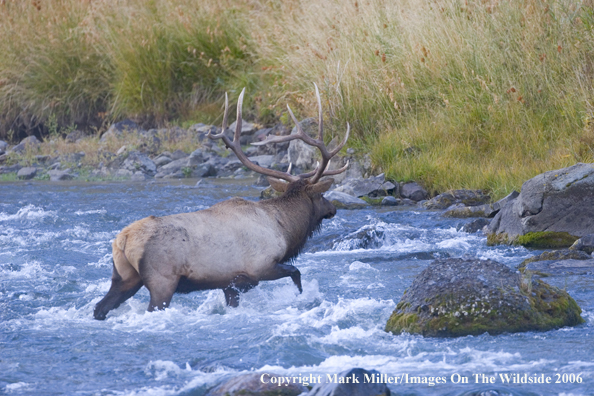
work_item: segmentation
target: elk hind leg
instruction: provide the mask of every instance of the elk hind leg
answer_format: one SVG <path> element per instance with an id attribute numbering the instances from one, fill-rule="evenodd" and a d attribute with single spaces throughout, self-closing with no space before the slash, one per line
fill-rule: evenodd
<path id="1" fill-rule="evenodd" d="M 104 320 L 108 312 L 117 307 L 135 294 L 142 287 L 143 283 L 139 275 L 124 257 L 120 257 L 116 254 L 114 254 L 112 281 L 110 289 L 103 299 L 97 303 L 94 309 L 94 318 L 98 320 Z"/>

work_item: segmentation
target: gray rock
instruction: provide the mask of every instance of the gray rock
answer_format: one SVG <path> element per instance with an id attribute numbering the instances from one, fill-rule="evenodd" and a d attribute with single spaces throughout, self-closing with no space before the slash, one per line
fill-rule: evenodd
<path id="1" fill-rule="evenodd" d="M 28 180 L 34 178 L 37 173 L 37 169 L 33 167 L 24 167 L 19 170 L 16 177 L 22 180 Z"/>
<path id="2" fill-rule="evenodd" d="M 172 159 L 168 156 L 163 153 L 162 154 L 155 158 L 153 162 L 158 168 L 171 162 L 172 162 Z"/>
<path id="3" fill-rule="evenodd" d="M 69 143 L 73 143 L 80 139 L 85 137 L 85 133 L 82 131 L 78 130 L 74 130 L 67 134 L 65 140 Z"/>
<path id="4" fill-rule="evenodd" d="M 456 204 L 446 210 L 443 214 L 444 217 L 455 218 L 461 218 L 480 217 L 489 218 L 494 217 L 497 212 L 494 210 L 492 205 L 488 204 L 481 205 L 475 206 L 464 206 L 464 204 Z"/>
<path id="5" fill-rule="evenodd" d="M 214 134 L 218 133 L 219 128 L 213 125 L 208 125 L 202 123 L 196 124 L 195 124 L 190 127 L 188 131 L 193 132 L 204 137 L 206 135 L 210 132 L 210 133 Z"/>
<path id="6" fill-rule="evenodd" d="M 266 187 L 270 186 L 270 184 L 266 176 L 262 175 L 259 175 L 257 180 L 254 184 L 254 186 L 262 187 Z"/>
<path id="7" fill-rule="evenodd" d="M 33 158 L 39 163 L 43 163 L 43 164 L 49 161 L 52 158 L 48 155 L 37 155 Z"/>
<path id="8" fill-rule="evenodd" d="M 70 180 L 74 178 L 74 177 L 75 176 L 70 173 L 70 169 L 65 169 L 67 170 L 51 170 L 47 173 L 50 177 L 50 181 L 57 181 Z"/>
<path id="9" fill-rule="evenodd" d="M 22 166 L 18 164 L 13 164 L 15 165 L 5 166 L 0 166 L 0 174 L 16 173 L 17 172 L 22 168 Z"/>
<path id="10" fill-rule="evenodd" d="M 204 396 L 293 396 L 297 396 L 307 391 L 307 388 L 300 384 L 296 383 L 292 383 L 285 386 L 279 387 L 278 383 L 273 383 L 270 378 L 279 378 L 284 376 L 271 373 L 251 373 L 234 377 L 211 389 Z"/>
<path id="11" fill-rule="evenodd" d="M 456 204 L 448 208 L 444 214 L 444 217 L 459 218 L 478 217 L 493 218 L 500 210 L 503 206 L 517 197 L 520 194 L 514 190 L 512 193 L 495 203 L 472 206 L 467 206 L 463 203 Z M 428 200 L 424 205 L 425 207 L 433 205 Z M 460 191 L 474 191 L 472 190 L 457 190 Z"/>
<path id="12" fill-rule="evenodd" d="M 135 181 L 143 181 L 151 178 L 149 175 L 141 171 L 136 171 L 130 176 L 130 180 Z"/>
<path id="13" fill-rule="evenodd" d="M 395 187 L 392 183 L 386 185 L 384 173 L 377 176 L 364 179 L 347 179 L 333 191 L 345 193 L 357 197 L 368 196 L 373 197 L 386 196 L 390 194 L 383 188 L 388 187 L 392 187 L 392 192 Z"/>
<path id="14" fill-rule="evenodd" d="M 584 251 L 567 249 L 547 251 L 540 254 L 524 260 L 517 268 L 524 273 L 533 273 L 540 276 L 575 275 L 591 273 L 594 268 L 592 256 Z"/>
<path id="15" fill-rule="evenodd" d="M 385 383 L 381 383 L 380 378 L 380 373 L 374 369 L 370 371 L 360 368 L 355 368 L 341 372 L 335 376 L 337 380 L 327 383 L 316 384 L 306 396 L 390 396 L 391 392 Z"/>
<path id="16" fill-rule="evenodd" d="M 244 165 L 239 160 L 235 159 L 236 160 L 230 160 L 225 164 L 222 166 L 222 170 L 225 172 L 231 173 L 236 171 L 238 169 L 242 168 Z"/>
<path id="17" fill-rule="evenodd" d="M 261 166 L 265 168 L 270 168 L 275 159 L 275 155 L 258 155 L 260 156 L 255 156 L 249 157 L 249 160 L 256 163 Z"/>
<path id="18" fill-rule="evenodd" d="M 0 140 L 0 152 L 5 152 L 8 148 L 8 143 L 2 140 Z"/>
<path id="19" fill-rule="evenodd" d="M 180 178 L 185 177 L 181 169 L 187 166 L 187 158 L 179 158 L 181 159 L 174 160 L 169 163 L 165 165 L 160 167 L 157 173 L 155 174 L 154 178 Z"/>
<path id="20" fill-rule="evenodd" d="M 462 227 L 462 231 L 469 233 L 475 233 L 479 231 L 482 231 L 485 227 L 489 225 L 490 221 L 489 219 L 485 218 L 478 218 L 466 224 Z"/>
<path id="21" fill-rule="evenodd" d="M 254 142 L 258 142 L 266 140 L 266 139 L 273 129 L 274 128 L 265 128 L 259 130 L 254 133 L 253 140 Z"/>
<path id="22" fill-rule="evenodd" d="M 19 153 L 19 154 L 23 153 L 27 149 L 35 149 L 39 147 L 41 143 L 36 137 L 32 135 L 25 138 L 17 145 L 12 148 L 12 152 Z"/>
<path id="23" fill-rule="evenodd" d="M 193 166 L 191 173 L 191 177 L 198 178 L 209 177 L 213 177 L 217 175 L 217 171 L 216 169 L 212 164 L 208 163 Z"/>
<path id="24" fill-rule="evenodd" d="M 119 169 L 115 172 L 114 176 L 117 178 L 122 179 L 127 179 L 131 178 L 134 173 L 134 172 L 131 171 L 127 169 Z"/>
<path id="25" fill-rule="evenodd" d="M 544 232 L 541 236 L 554 235 L 565 236 L 569 247 L 577 238 L 593 233 L 594 227 L 594 165 L 579 163 L 570 167 L 541 174 L 525 182 L 518 197 L 505 204 L 489 226 L 489 243 L 515 243 L 528 233 Z"/>
<path id="26" fill-rule="evenodd" d="M 288 157 L 290 164 L 291 162 L 298 172 L 306 170 L 313 170 L 316 165 L 318 156 L 318 150 L 314 147 L 308 145 L 299 139 L 290 141 L 288 151 Z M 301 127 L 305 133 L 313 137 L 317 137 L 317 132 L 318 126 L 317 121 L 313 118 L 306 118 L 300 122 Z M 297 133 L 297 127 L 294 127 L 291 132 L 292 135 Z"/>
<path id="27" fill-rule="evenodd" d="M 244 120 L 242 120 L 241 135 L 253 135 L 256 131 L 257 129 L 254 124 L 247 122 Z M 229 127 L 230 130 L 235 131 L 237 124 L 235 120 Z"/>
<path id="28" fill-rule="evenodd" d="M 381 248 L 385 243 L 385 231 L 375 225 L 364 225 L 362 228 L 343 237 L 334 243 L 333 249 L 340 246 L 340 250 L 374 249 Z"/>
<path id="29" fill-rule="evenodd" d="M 361 199 L 341 192 L 335 191 L 329 191 L 324 194 L 324 197 L 339 209 L 359 209 L 367 206 L 367 203 Z"/>
<path id="30" fill-rule="evenodd" d="M 189 155 L 183 151 L 178 149 L 179 150 L 174 151 L 170 156 L 173 161 L 178 160 L 183 158 L 187 158 Z"/>
<path id="31" fill-rule="evenodd" d="M 86 155 L 86 153 L 81 151 L 82 152 L 65 154 L 60 156 L 60 161 L 63 162 L 75 164 L 79 163 Z"/>
<path id="32" fill-rule="evenodd" d="M 134 151 L 129 153 L 128 157 L 124 161 L 121 168 L 131 171 L 133 174 L 139 171 L 144 174 L 153 177 L 156 173 L 156 166 L 154 162 L 146 155 L 137 151 Z"/>
<path id="33" fill-rule="evenodd" d="M 408 182 L 402 184 L 400 190 L 400 194 L 403 198 L 407 198 L 416 201 L 420 201 L 426 199 L 428 195 L 427 191 L 421 187 L 418 183 L 414 182 Z"/>
<path id="34" fill-rule="evenodd" d="M 509 194 L 505 197 L 498 201 L 492 204 L 491 203 L 493 210 L 497 212 L 495 214 L 504 206 L 515 199 L 519 196 L 518 192 L 514 190 Z"/>
<path id="35" fill-rule="evenodd" d="M 8 157 L 8 155 L 6 154 L 0 153 L 0 163 L 1 163 L 5 162 Z"/>
<path id="36" fill-rule="evenodd" d="M 583 251 L 591 255 L 594 251 L 594 234 L 589 234 L 582 237 L 575 242 L 570 248 L 570 249 Z"/>
<path id="37" fill-rule="evenodd" d="M 521 269 L 525 272 L 529 272 L 539 276 L 545 276 L 549 277 L 558 276 L 581 275 L 590 275 L 594 274 L 594 259 L 591 258 L 587 260 L 570 259 L 560 260 L 547 260 L 528 263 Z"/>
<path id="38" fill-rule="evenodd" d="M 386 196 L 388 197 L 384 197 L 381 202 L 381 206 L 394 206 L 401 205 L 403 201 L 392 196 Z"/>
<path id="39" fill-rule="evenodd" d="M 202 150 L 200 149 L 196 149 L 189 155 L 188 162 L 188 166 L 194 166 L 203 163 L 205 158 L 204 159 L 204 154 Z"/>
<path id="40" fill-rule="evenodd" d="M 398 304 L 387 323 L 386 330 L 398 334 L 403 331 L 428 336 L 448 337 L 472 335 L 477 335 L 487 332 L 493 335 L 505 332 L 536 331 L 544 331 L 565 326 L 574 326 L 584 322 L 580 315 L 581 311 L 576 302 L 564 291 L 528 276 L 524 276 L 499 263 L 489 260 L 467 259 L 437 259 L 417 276 Z"/>
<path id="41" fill-rule="evenodd" d="M 113 124 L 112 124 L 108 130 L 104 133 L 100 139 L 100 142 L 104 142 L 108 139 L 112 137 L 117 137 L 121 136 L 123 132 L 128 132 L 137 131 L 141 128 L 132 120 L 127 119 Z"/>
<path id="42" fill-rule="evenodd" d="M 461 189 L 459 190 L 451 190 L 438 195 L 427 201 L 424 205 L 427 209 L 445 209 L 457 204 L 463 204 L 463 206 L 474 206 L 486 204 L 490 201 L 490 196 L 486 195 L 480 190 L 471 190 Z"/>

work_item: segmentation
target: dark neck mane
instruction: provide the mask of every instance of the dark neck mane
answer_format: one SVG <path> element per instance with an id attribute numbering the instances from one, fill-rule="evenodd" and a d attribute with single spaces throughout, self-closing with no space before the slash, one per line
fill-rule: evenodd
<path id="1" fill-rule="evenodd" d="M 282 229 L 287 245 L 287 251 L 279 263 L 282 263 L 293 260 L 299 254 L 309 238 L 320 228 L 322 222 L 322 218 L 318 219 L 314 218 L 315 215 L 312 201 L 304 190 L 307 184 L 306 180 L 300 180 L 289 185 L 285 193 L 279 197 L 262 202 L 271 206 Z"/>

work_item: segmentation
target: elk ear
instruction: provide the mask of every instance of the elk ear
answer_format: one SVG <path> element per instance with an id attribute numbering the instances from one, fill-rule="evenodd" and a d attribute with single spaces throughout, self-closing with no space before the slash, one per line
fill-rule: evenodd
<path id="1" fill-rule="evenodd" d="M 267 177 L 267 179 L 274 190 L 280 193 L 284 193 L 286 191 L 289 184 L 278 179 L 271 177 Z"/>
<path id="2" fill-rule="evenodd" d="M 318 193 L 323 193 L 327 191 L 335 181 L 331 178 L 330 178 L 323 180 L 311 185 L 306 186 L 306 191 L 308 195 L 312 195 Z"/>

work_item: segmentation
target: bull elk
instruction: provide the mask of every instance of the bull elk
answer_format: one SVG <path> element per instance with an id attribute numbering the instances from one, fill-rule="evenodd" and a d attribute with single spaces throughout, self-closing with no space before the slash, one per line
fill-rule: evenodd
<path id="1" fill-rule="evenodd" d="M 239 293 L 253 288 L 261 281 L 289 277 L 302 293 L 301 272 L 289 262 L 297 256 L 307 240 L 319 227 L 323 219 L 333 218 L 337 209 L 321 195 L 333 184 L 331 179 L 320 180 L 324 176 L 335 175 L 345 171 L 348 165 L 336 170 L 327 170 L 329 162 L 346 143 L 349 133 L 348 123 L 344 139 L 334 150 L 328 150 L 323 141 L 323 124 L 321 102 L 317 86 L 315 87 L 319 111 L 319 128 L 317 140 L 305 133 L 288 106 L 289 113 L 297 127 L 297 134 L 271 137 L 255 145 L 284 142 L 297 139 L 320 149 L 321 161 L 312 172 L 292 176 L 290 169 L 286 172 L 264 168 L 252 162 L 242 150 L 239 143 L 242 126 L 242 104 L 245 88 L 238 98 L 236 127 L 232 141 L 224 134 L 227 128 L 228 100 L 226 95 L 222 132 L 208 135 L 211 140 L 222 139 L 225 144 L 248 169 L 267 176 L 273 189 L 283 194 L 279 197 L 259 202 L 253 202 L 238 198 L 233 198 L 200 211 L 159 217 L 152 216 L 139 220 L 124 228 L 112 243 L 113 263 L 112 283 L 109 291 L 94 309 L 94 319 L 103 320 L 109 312 L 131 297 L 144 285 L 150 292 L 148 311 L 160 310 L 168 307 L 174 293 L 188 293 L 195 290 L 223 289 L 227 305 L 237 307 L 239 303 Z"/>

